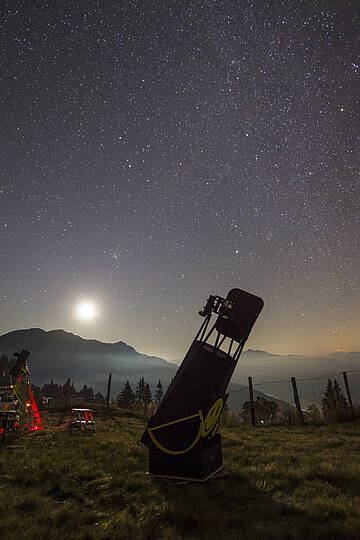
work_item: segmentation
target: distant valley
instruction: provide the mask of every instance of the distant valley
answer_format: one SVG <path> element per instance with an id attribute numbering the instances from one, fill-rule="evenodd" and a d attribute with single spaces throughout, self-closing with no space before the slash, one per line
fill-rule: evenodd
<path id="1" fill-rule="evenodd" d="M 62 330 L 45 331 L 38 328 L 14 331 L 0 336 L 0 354 L 7 354 L 10 358 L 13 352 L 25 349 L 30 351 L 29 363 L 33 382 L 39 386 L 51 380 L 63 382 L 69 377 L 77 387 L 87 384 L 93 386 L 96 391 L 105 392 L 107 376 L 112 372 L 113 380 L 113 395 L 117 394 L 127 379 L 134 386 L 142 375 L 154 390 L 159 379 L 166 388 L 177 371 L 178 365 L 157 357 L 139 353 L 132 347 L 121 341 L 114 343 L 105 343 L 95 340 L 88 340 Z M 248 350 L 242 353 L 229 387 L 229 407 L 239 410 L 248 398 L 247 377 L 252 375 L 255 386 L 255 397 L 270 394 L 284 401 L 293 402 L 289 384 L 285 384 L 287 390 L 278 391 L 280 386 L 263 384 L 269 381 L 286 380 L 293 376 L 300 379 L 359 369 L 360 365 L 360 352 L 348 353 L 335 353 L 325 357 L 281 356 L 262 351 Z M 313 396 L 309 394 L 307 401 L 314 401 L 320 391 L 316 388 Z M 360 377 L 356 377 L 359 382 L 354 388 L 356 395 L 360 386 Z M 256 389 L 256 384 L 261 384 L 260 388 Z"/>

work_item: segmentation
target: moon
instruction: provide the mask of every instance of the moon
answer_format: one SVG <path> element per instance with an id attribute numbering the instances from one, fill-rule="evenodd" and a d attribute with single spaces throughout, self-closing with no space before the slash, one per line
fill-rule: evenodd
<path id="1" fill-rule="evenodd" d="M 93 302 L 89 301 L 81 301 L 76 307 L 76 314 L 78 318 L 84 321 L 90 321 L 96 318 L 97 312 L 96 306 Z"/>

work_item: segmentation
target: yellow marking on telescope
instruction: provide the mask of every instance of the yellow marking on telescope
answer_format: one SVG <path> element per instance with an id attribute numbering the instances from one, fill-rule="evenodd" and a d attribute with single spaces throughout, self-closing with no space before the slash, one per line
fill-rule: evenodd
<path id="1" fill-rule="evenodd" d="M 204 437 L 208 436 L 214 429 L 213 435 L 215 434 L 216 428 L 219 422 L 220 418 L 223 408 L 223 399 L 219 398 L 212 406 L 208 412 L 202 424 L 201 432 L 201 436 Z"/>
<path id="2" fill-rule="evenodd" d="M 149 432 L 150 430 L 152 431 L 165 427 L 171 425 L 188 420 L 202 415 L 201 411 L 199 411 L 199 413 L 173 421 L 167 423 L 151 428 L 149 428 Z"/>
<path id="3" fill-rule="evenodd" d="M 196 445 L 200 438 L 201 434 L 203 419 L 202 411 L 200 409 L 199 413 L 161 425 L 154 428 L 148 428 L 149 435 L 154 444 L 162 451 L 168 454 L 175 455 L 179 455 L 184 454 L 190 450 Z M 171 450 L 165 447 L 159 443 L 152 432 L 157 429 L 163 428 L 163 427 L 171 425 L 195 418 L 200 417 L 200 424 L 198 433 L 194 441 L 186 448 L 182 450 L 177 451 L 175 450 Z"/>
<path id="4" fill-rule="evenodd" d="M 152 441 L 158 449 L 168 454 L 175 455 L 179 455 L 184 454 L 192 449 L 197 443 L 202 436 L 204 438 L 213 432 L 211 436 L 212 438 L 215 434 L 220 421 L 220 417 L 223 410 L 224 403 L 222 398 L 219 398 L 212 406 L 209 410 L 204 420 L 203 415 L 201 410 L 196 414 L 172 421 L 152 428 L 148 428 L 149 435 Z M 193 419 L 199 417 L 200 421 L 199 430 L 195 439 L 188 447 L 182 450 L 172 450 L 165 447 L 157 440 L 153 432 L 159 429 L 189 420 Z"/>

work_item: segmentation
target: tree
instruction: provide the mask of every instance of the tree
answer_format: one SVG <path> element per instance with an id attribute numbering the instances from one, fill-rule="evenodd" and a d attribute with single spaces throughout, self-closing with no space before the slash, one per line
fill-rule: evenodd
<path id="1" fill-rule="evenodd" d="M 0 377 L 1 377 L 5 378 L 9 376 L 9 362 L 7 356 L 3 354 L 0 358 Z"/>
<path id="2" fill-rule="evenodd" d="M 82 390 L 80 391 L 80 395 L 84 397 L 84 401 L 87 402 L 92 401 L 94 397 L 93 387 L 86 387 L 88 386 L 84 384 Z"/>
<path id="3" fill-rule="evenodd" d="M 163 398 L 164 394 L 163 387 L 161 381 L 162 380 L 159 380 L 154 398 L 154 401 L 157 406 L 160 404 Z"/>
<path id="4" fill-rule="evenodd" d="M 322 402 L 322 409 L 325 419 L 326 420 L 339 421 L 344 420 L 348 417 L 349 413 L 349 407 L 346 399 L 343 393 L 341 388 L 335 379 L 333 384 L 329 378 Z"/>
<path id="5" fill-rule="evenodd" d="M 135 403 L 135 396 L 130 384 L 128 380 L 127 380 L 122 390 L 118 396 L 117 400 L 118 404 L 118 407 L 123 408 L 128 408 Z"/>
<path id="6" fill-rule="evenodd" d="M 325 420 L 329 420 L 334 419 L 336 410 L 334 391 L 333 385 L 331 379 L 328 379 L 328 381 L 324 395 L 322 399 L 322 411 L 324 415 Z"/>
<path id="7" fill-rule="evenodd" d="M 135 400 L 136 406 L 139 410 L 140 409 L 144 406 L 145 400 L 145 384 L 144 377 L 141 377 L 137 385 L 135 392 Z"/>
<path id="8" fill-rule="evenodd" d="M 150 388 L 148 383 L 147 382 L 145 386 L 144 399 L 144 413 L 146 414 L 148 407 L 152 402 L 152 397 Z"/>
<path id="9" fill-rule="evenodd" d="M 317 404 L 310 404 L 308 408 L 308 410 L 309 420 L 314 423 L 319 423 L 321 420 L 321 415 L 320 411 L 316 405 Z"/>
<path id="10" fill-rule="evenodd" d="M 105 402 L 105 399 L 102 393 L 98 392 L 94 395 L 94 401 L 99 402 Z"/>
<path id="11" fill-rule="evenodd" d="M 337 420 L 344 421 L 349 417 L 349 406 L 347 400 L 343 394 L 343 392 L 335 378 L 333 386 L 336 408 L 336 412 Z"/>
<path id="12" fill-rule="evenodd" d="M 253 406 L 255 417 L 255 422 L 263 424 L 273 422 L 278 411 L 278 405 L 274 401 L 258 396 L 256 400 L 253 402 Z M 243 402 L 243 408 L 242 417 L 246 423 L 250 423 L 251 417 L 251 405 L 250 401 Z"/>
<path id="13" fill-rule="evenodd" d="M 55 398 L 59 398 L 63 399 L 63 389 L 58 383 L 54 383 L 53 379 L 50 382 L 43 385 L 42 390 L 43 394 L 48 397 Z"/>

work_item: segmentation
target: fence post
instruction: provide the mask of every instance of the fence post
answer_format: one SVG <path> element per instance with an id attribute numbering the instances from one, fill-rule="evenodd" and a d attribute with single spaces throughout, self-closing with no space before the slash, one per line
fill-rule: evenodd
<path id="1" fill-rule="evenodd" d="M 343 377 L 347 395 L 350 411 L 351 418 L 355 417 L 354 416 L 354 408 L 353 406 L 351 394 L 346 372 L 343 372 Z"/>
<path id="2" fill-rule="evenodd" d="M 106 409 L 108 409 L 110 408 L 110 404 L 111 386 L 111 381 L 112 375 L 110 372 L 108 379 L 107 391 L 106 400 Z"/>
<path id="3" fill-rule="evenodd" d="M 250 401 L 250 414 L 251 424 L 254 428 L 256 424 L 255 421 L 255 415 L 254 406 L 253 393 L 252 378 L 250 375 L 248 378 L 249 389 Z"/>
<path id="4" fill-rule="evenodd" d="M 294 399 L 297 410 L 297 413 L 300 421 L 303 426 L 305 424 L 302 412 L 297 388 L 296 381 L 295 377 L 291 377 L 292 387 L 293 387 Z"/>
<path id="5" fill-rule="evenodd" d="M 68 410 L 70 402 L 70 378 L 68 378 L 66 383 L 65 392 L 65 409 Z"/>

